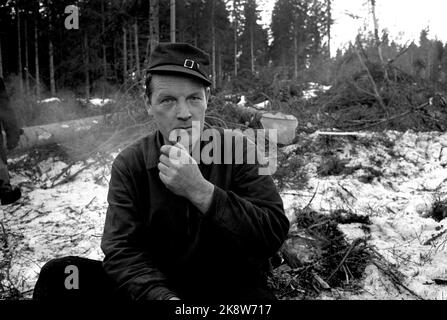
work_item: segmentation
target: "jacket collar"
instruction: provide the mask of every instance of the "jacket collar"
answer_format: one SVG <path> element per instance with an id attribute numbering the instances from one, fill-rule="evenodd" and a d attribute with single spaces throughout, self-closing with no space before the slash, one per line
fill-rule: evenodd
<path id="1" fill-rule="evenodd" d="M 160 149 L 164 142 L 163 136 L 159 130 L 157 130 L 152 134 L 150 135 L 148 140 L 147 151 L 145 159 L 147 169 L 152 169 L 158 166 L 159 160 L 159 158 L 161 154 Z"/>

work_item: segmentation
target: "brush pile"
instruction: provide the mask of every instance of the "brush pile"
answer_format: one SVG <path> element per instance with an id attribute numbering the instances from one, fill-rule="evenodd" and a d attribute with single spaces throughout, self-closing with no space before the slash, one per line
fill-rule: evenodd
<path id="1" fill-rule="evenodd" d="M 366 61 L 365 68 L 341 79 L 329 90 L 322 94 L 313 102 L 325 113 L 331 114 L 327 121 L 331 121 L 333 127 L 343 130 L 379 130 L 390 129 L 394 130 L 439 131 L 445 131 L 447 120 L 447 105 L 446 92 L 428 82 L 408 74 L 392 65 L 386 65 L 386 75 L 381 65 Z"/>

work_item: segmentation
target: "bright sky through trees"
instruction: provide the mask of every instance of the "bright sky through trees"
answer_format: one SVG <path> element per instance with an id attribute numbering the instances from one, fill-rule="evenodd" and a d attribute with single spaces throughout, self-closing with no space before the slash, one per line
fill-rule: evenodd
<path id="1" fill-rule="evenodd" d="M 429 37 L 438 39 L 447 43 L 447 25 L 446 21 L 447 7 L 447 0 L 376 0 L 377 4 L 377 15 L 379 19 L 380 28 L 389 30 L 391 39 L 403 44 L 409 41 L 419 41 L 419 35 L 422 29 L 429 27 Z M 343 47 L 355 38 L 358 31 L 367 26 L 368 30 L 372 30 L 372 19 L 370 13 L 370 7 L 367 0 L 333 0 L 333 18 L 335 21 L 332 31 L 333 37 L 332 46 L 334 55 L 337 48 Z M 262 20 L 263 24 L 269 24 L 271 19 L 271 14 L 275 1 L 273 0 L 260 0 L 260 5 Z M 358 20 L 352 17 L 358 15 Z"/>

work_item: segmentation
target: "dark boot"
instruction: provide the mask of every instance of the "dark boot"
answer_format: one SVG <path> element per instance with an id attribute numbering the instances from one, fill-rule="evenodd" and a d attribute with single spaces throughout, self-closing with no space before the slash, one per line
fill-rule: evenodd
<path id="1" fill-rule="evenodd" d="M 21 191 L 19 187 L 13 187 L 15 188 L 9 187 L 11 188 L 1 188 L 0 193 L 1 205 L 7 205 L 11 204 L 15 202 L 19 199 L 21 198 Z"/>

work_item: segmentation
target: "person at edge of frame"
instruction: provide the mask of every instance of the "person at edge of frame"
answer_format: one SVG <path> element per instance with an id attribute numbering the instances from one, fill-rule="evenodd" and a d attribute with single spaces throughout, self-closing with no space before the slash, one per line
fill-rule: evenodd
<path id="1" fill-rule="evenodd" d="M 5 131 L 6 135 L 6 146 L 7 150 L 12 150 L 18 146 L 20 135 L 23 134 L 23 130 L 19 128 L 14 110 L 10 105 L 9 97 L 6 90 L 4 79 L 0 76 L 0 200 L 2 205 L 8 205 L 15 202 L 21 198 L 21 191 L 19 187 L 15 186 L 16 187 L 11 186 L 9 173 L 7 163 L 7 153 L 5 149 L 4 137 L 2 132 Z"/>

